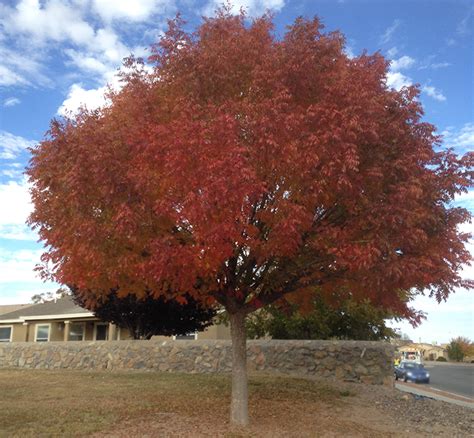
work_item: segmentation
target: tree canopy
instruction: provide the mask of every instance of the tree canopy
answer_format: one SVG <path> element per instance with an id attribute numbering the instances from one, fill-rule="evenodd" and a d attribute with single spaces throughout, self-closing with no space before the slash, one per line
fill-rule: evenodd
<path id="1" fill-rule="evenodd" d="M 49 291 L 45 292 L 43 292 L 32 295 L 30 301 L 34 304 L 38 304 L 52 301 L 61 298 L 70 294 L 70 290 L 61 287 L 54 292 Z"/>
<path id="2" fill-rule="evenodd" d="M 466 337 L 459 336 L 451 340 L 447 347 L 447 351 L 449 359 L 453 360 L 458 362 L 463 360 L 466 357 L 472 358 L 474 355 L 474 343 L 470 339 Z"/>
<path id="3" fill-rule="evenodd" d="M 329 305 L 320 297 L 315 297 L 311 308 L 303 313 L 294 305 L 271 305 L 254 313 L 248 317 L 246 324 L 248 339 L 260 338 L 268 336 L 274 339 L 342 339 L 375 341 L 376 340 L 386 340 L 399 337 L 394 330 L 387 326 L 385 320 L 395 316 L 385 310 L 377 308 L 366 301 L 356 302 L 352 300 L 347 300 L 334 307 Z"/>
<path id="4" fill-rule="evenodd" d="M 187 297 L 186 303 L 180 303 L 175 300 L 166 300 L 162 296 L 155 298 L 148 290 L 145 297 L 139 298 L 133 294 L 127 294 L 121 297 L 118 290 L 112 290 L 101 300 L 88 300 L 83 297 L 90 294 L 79 293 L 75 288 L 71 288 L 75 303 L 92 311 L 100 320 L 113 323 L 122 328 L 127 328 L 134 339 L 148 339 L 156 335 L 168 336 L 177 335 L 184 335 L 203 330 L 212 324 L 212 320 L 216 314 L 215 309 L 206 308 L 191 297 Z"/>
<path id="5" fill-rule="evenodd" d="M 459 158 L 452 152 L 439 150 L 441 140 L 432 125 L 422 120 L 423 113 L 416 86 L 396 91 L 386 85 L 387 62 L 379 53 L 349 58 L 344 53 L 344 38 L 340 32 L 325 32 L 319 19 L 297 19 L 280 39 L 274 33 L 271 17 L 264 16 L 246 24 L 245 14 L 233 16 L 224 8 L 213 18 L 206 18 L 194 32 L 187 32 L 180 17 L 169 23 L 169 28 L 153 48 L 149 66 L 131 56 L 124 65 L 121 91 L 109 92 L 110 105 L 53 122 L 46 138 L 34 148 L 28 172 L 34 208 L 29 220 L 46 245 L 41 273 L 63 284 L 72 284 L 101 296 L 115 287 L 141 298 L 148 289 L 157 297 L 178 298 L 186 293 L 205 303 L 219 302 L 229 312 L 234 350 L 232 422 L 246 424 L 245 347 L 244 319 L 247 314 L 286 296 L 303 306 L 311 301 L 315 290 L 330 301 L 345 294 L 356 300 L 367 300 L 418 322 L 420 316 L 401 298 L 409 288 L 443 301 L 457 286 L 472 287 L 472 283 L 460 277 L 460 267 L 471 259 L 464 245 L 469 237 L 456 227 L 471 218 L 465 209 L 449 206 L 455 195 L 472 185 L 474 153 Z"/>
<path id="6" fill-rule="evenodd" d="M 465 354 L 464 352 L 461 344 L 455 340 L 451 340 L 446 349 L 447 349 L 448 356 L 450 360 L 454 361 L 459 362 L 463 360 Z"/>

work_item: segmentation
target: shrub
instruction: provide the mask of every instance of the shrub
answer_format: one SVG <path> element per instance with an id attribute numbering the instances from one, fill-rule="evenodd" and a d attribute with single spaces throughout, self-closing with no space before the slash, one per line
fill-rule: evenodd
<path id="1" fill-rule="evenodd" d="M 447 362 L 447 359 L 445 357 L 441 356 L 437 358 L 436 361 L 441 362 Z"/>
<path id="2" fill-rule="evenodd" d="M 464 357 L 464 353 L 461 344 L 455 340 L 452 340 L 448 346 L 447 345 L 447 350 L 449 359 L 453 361 L 460 362 L 462 361 Z"/>

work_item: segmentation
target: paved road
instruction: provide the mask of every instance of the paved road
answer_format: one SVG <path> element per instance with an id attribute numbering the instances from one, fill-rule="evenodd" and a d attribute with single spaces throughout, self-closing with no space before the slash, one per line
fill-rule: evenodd
<path id="1" fill-rule="evenodd" d="M 448 364 L 432 362 L 425 362 L 425 368 L 430 372 L 430 384 L 420 386 L 427 386 L 455 394 L 459 394 L 466 397 L 474 398 L 474 364 Z"/>

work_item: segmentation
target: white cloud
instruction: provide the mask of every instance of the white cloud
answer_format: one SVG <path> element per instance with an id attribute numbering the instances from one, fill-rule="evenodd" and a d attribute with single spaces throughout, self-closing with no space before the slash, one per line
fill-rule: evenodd
<path id="1" fill-rule="evenodd" d="M 387 78 L 386 82 L 387 86 L 393 88 L 397 90 L 399 90 L 404 87 L 413 85 L 412 84 L 412 80 L 410 78 L 399 72 L 395 72 L 389 71 L 387 74 Z"/>
<path id="2" fill-rule="evenodd" d="M 414 65 L 415 64 L 415 60 L 409 56 L 405 55 L 396 60 L 391 61 L 390 68 L 391 72 L 397 72 L 401 70 L 408 69 Z"/>
<path id="3" fill-rule="evenodd" d="M 3 105 L 5 107 L 9 107 L 14 106 L 22 102 L 21 101 L 21 100 L 15 97 L 11 97 L 4 100 Z"/>
<path id="4" fill-rule="evenodd" d="M 93 110 L 107 104 L 105 94 L 107 90 L 106 86 L 101 87 L 94 89 L 85 89 L 79 84 L 73 84 L 69 90 L 68 96 L 59 108 L 57 112 L 60 116 L 65 116 L 70 113 L 75 114 L 80 107 L 85 107 L 90 110 Z"/>
<path id="5" fill-rule="evenodd" d="M 438 101 L 446 101 L 446 97 L 443 95 L 441 91 L 437 90 L 434 86 L 425 85 L 422 87 L 422 91 L 429 96 Z"/>
<path id="6" fill-rule="evenodd" d="M 109 26 L 100 28 L 100 23 L 91 20 L 87 21 L 86 16 L 89 12 L 89 1 L 63 0 L 47 0 L 43 2 L 36 0 L 21 0 L 15 8 L 4 8 L 4 18 L 0 20 L 5 36 L 9 36 L 9 41 L 0 45 L 0 83 L 6 86 L 17 85 L 29 86 L 33 85 L 48 85 L 52 80 L 41 74 L 42 64 L 51 50 L 61 50 L 70 59 L 69 64 L 91 73 L 99 75 L 101 80 L 103 74 L 121 64 L 122 59 L 131 52 L 122 42 L 118 34 Z M 128 2 L 129 7 L 135 8 L 135 2 Z"/>
<path id="7" fill-rule="evenodd" d="M 460 36 L 465 36 L 469 35 L 472 31 L 471 21 L 473 14 L 474 8 L 470 7 L 472 8 L 469 8 L 466 14 L 463 18 L 459 23 L 456 29 L 456 33 Z"/>
<path id="8" fill-rule="evenodd" d="M 415 65 L 416 61 L 411 56 L 404 55 L 397 59 L 391 61 L 389 72 L 387 74 L 386 85 L 399 91 L 403 87 L 412 85 L 413 83 L 412 79 L 400 71 L 409 69 Z M 446 98 L 441 91 L 430 85 L 425 85 L 421 88 L 423 92 L 430 97 L 438 101 L 446 101 Z"/>
<path id="9" fill-rule="evenodd" d="M 76 113 L 80 107 L 85 107 L 90 110 L 93 110 L 110 104 L 110 102 L 106 95 L 110 88 L 114 92 L 119 91 L 123 85 L 120 78 L 117 74 L 117 69 L 107 71 L 103 75 L 103 80 L 107 85 L 97 87 L 97 88 L 85 89 L 82 85 L 77 83 L 72 85 L 69 90 L 67 97 L 59 108 L 57 114 L 64 116 Z M 151 73 L 153 67 L 145 65 L 144 69 Z M 126 68 L 123 67 L 119 70 L 126 72 Z"/>
<path id="10" fill-rule="evenodd" d="M 15 162 L 13 163 L 8 162 L 4 162 L 0 171 L 0 175 L 6 176 L 9 180 L 19 180 L 23 177 L 24 166 L 20 163 Z"/>
<path id="11" fill-rule="evenodd" d="M 51 84 L 51 79 L 44 74 L 42 64 L 37 60 L 40 56 L 39 51 L 32 51 L 31 47 L 27 46 L 18 50 L 8 47 L 0 45 L 0 86 L 37 86 L 35 85 L 47 86 Z"/>
<path id="12" fill-rule="evenodd" d="M 33 208 L 28 189 L 28 184 L 24 178 L 21 182 L 11 181 L 0 185 L 0 205 L 4 206 L 0 211 L 0 238 L 19 240 L 37 240 L 36 234 L 27 227 L 26 221 Z"/>
<path id="13" fill-rule="evenodd" d="M 241 9 L 243 9 L 251 16 L 257 16 L 261 15 L 267 11 L 278 11 L 282 9 L 285 4 L 285 0 L 236 0 L 232 2 L 232 13 L 238 14 Z M 217 8 L 221 7 L 224 2 L 221 0 L 211 0 L 204 9 L 204 15 L 209 16 L 214 15 Z"/>
<path id="14" fill-rule="evenodd" d="M 470 191 L 461 194 L 455 197 L 455 204 L 465 208 L 469 210 L 474 216 L 474 190 L 470 190 Z M 469 232 L 473 234 L 473 239 L 474 237 L 474 227 L 472 224 L 470 228 L 466 225 L 461 229 L 465 232 Z M 474 256 L 474 248 L 472 252 Z"/>
<path id="15" fill-rule="evenodd" d="M 98 55 L 86 53 L 72 49 L 67 49 L 63 52 L 70 58 L 70 64 L 74 65 L 80 69 L 88 72 L 95 73 L 103 75 L 111 68 L 96 56 Z"/>
<path id="16" fill-rule="evenodd" d="M 382 36 L 381 35 L 380 42 L 381 44 L 385 44 L 389 42 L 392 38 L 395 32 L 400 25 L 401 24 L 401 20 L 397 19 L 395 19 L 392 24 L 387 28 Z"/>
<path id="17" fill-rule="evenodd" d="M 0 249 L 0 283 L 22 282 L 37 282 L 38 278 L 36 273 L 34 270 L 35 266 L 40 263 L 40 258 L 43 251 L 41 250 L 10 250 Z"/>
<path id="18" fill-rule="evenodd" d="M 356 56 L 351 46 L 347 45 L 346 45 L 343 50 L 344 54 L 349 58 L 352 59 L 356 57 Z"/>
<path id="19" fill-rule="evenodd" d="M 398 52 L 398 51 L 397 47 L 393 47 L 387 51 L 387 53 L 390 58 L 394 58 L 394 56 L 396 56 Z"/>
<path id="20" fill-rule="evenodd" d="M 429 61 L 418 67 L 419 70 L 430 69 L 437 70 L 439 69 L 448 67 L 452 65 L 451 63 L 447 62 L 437 62 L 433 63 Z"/>
<path id="21" fill-rule="evenodd" d="M 98 52 L 104 57 L 106 61 L 117 63 L 120 63 L 124 57 L 128 55 L 130 51 L 124 44 L 120 42 L 119 38 L 112 29 L 108 28 L 103 29 L 99 29 L 93 41 L 89 46 L 89 49 Z"/>
<path id="22" fill-rule="evenodd" d="M 386 79 L 386 83 L 388 87 L 396 89 L 398 91 L 402 88 L 406 86 L 411 86 L 413 83 L 411 78 L 404 74 L 399 71 L 408 69 L 414 65 L 416 60 L 409 56 L 405 55 L 395 60 L 391 60 L 390 68 L 387 74 Z"/>
<path id="23" fill-rule="evenodd" d="M 15 72 L 10 68 L 4 65 L 0 65 L 0 86 L 12 86 L 25 85 L 29 85 L 29 81 L 19 74 Z"/>
<path id="24" fill-rule="evenodd" d="M 13 37 L 26 36 L 30 45 L 37 46 L 44 46 L 53 42 L 71 44 L 76 47 L 89 52 L 102 54 L 108 61 L 119 62 L 129 51 L 121 41 L 117 33 L 113 30 L 109 21 L 113 19 L 127 19 L 133 21 L 138 21 L 146 19 L 160 6 L 173 3 L 167 0 L 136 0 L 132 2 L 128 0 L 93 0 L 93 7 L 100 16 L 108 19 L 105 27 L 100 27 L 99 22 L 88 19 L 89 7 L 89 1 L 61 0 L 48 0 L 40 2 L 39 0 L 21 0 L 16 7 L 7 9 L 6 16 L 2 21 L 6 34 Z"/>
<path id="25" fill-rule="evenodd" d="M 457 130 L 451 127 L 446 128 L 441 134 L 444 138 L 444 142 L 446 146 L 455 148 L 459 153 L 463 153 L 474 150 L 474 123 L 466 123 L 461 129 Z"/>
<path id="26" fill-rule="evenodd" d="M 24 138 L 19 136 L 16 136 L 8 132 L 4 131 L 0 131 L 0 158 L 5 159 L 15 159 L 21 152 L 34 145 L 35 142 Z"/>
<path id="27" fill-rule="evenodd" d="M 438 63 L 431 63 L 429 67 L 436 70 L 436 69 L 445 68 L 452 65 L 451 63 L 447 62 L 440 62 Z"/>
<path id="28" fill-rule="evenodd" d="M 60 42 L 70 40 L 77 44 L 84 44 L 90 42 L 94 36 L 94 29 L 86 22 L 82 18 L 82 12 L 80 8 L 74 8 L 66 2 L 58 0 L 50 0 L 42 3 L 38 0 L 21 0 L 11 12 L 10 16 L 4 23 L 7 32 L 19 32 L 31 35 L 35 38 L 31 43 L 41 44 L 49 40 Z"/>
<path id="29" fill-rule="evenodd" d="M 93 0 L 92 5 L 94 11 L 98 13 L 102 20 L 108 23 L 116 20 L 121 21 L 126 21 L 137 22 L 144 21 L 150 18 L 154 13 L 175 7 L 174 6 L 174 2 L 166 0 L 136 0 L 132 1 L 128 0 Z"/>

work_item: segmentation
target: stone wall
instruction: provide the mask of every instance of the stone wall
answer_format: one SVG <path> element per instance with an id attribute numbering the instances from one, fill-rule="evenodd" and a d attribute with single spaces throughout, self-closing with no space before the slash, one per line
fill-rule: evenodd
<path id="1" fill-rule="evenodd" d="M 191 341 L 152 341 L 66 342 L 34 343 L 0 343 L 0 368 L 58 369 L 153 370 L 172 372 L 201 373 L 230 372 L 232 358 L 230 341 L 203 340 Z M 374 384 L 391 384 L 393 372 L 392 367 L 394 350 L 391 344 L 380 342 L 342 341 L 257 340 L 248 342 L 248 367 L 250 371 L 261 371 L 267 373 L 280 373 L 301 376 L 317 376 L 340 380 L 348 380 Z"/>

